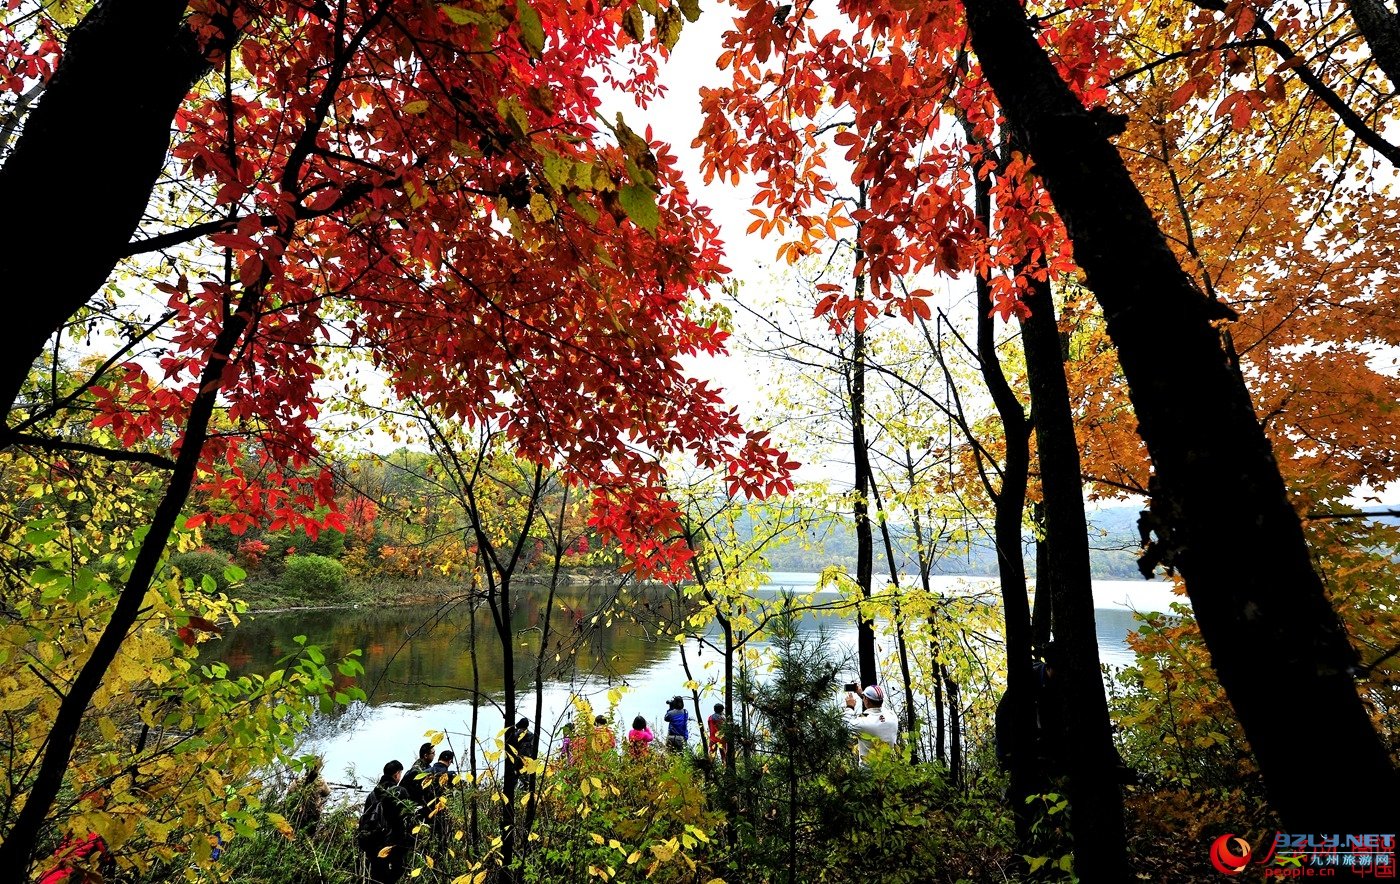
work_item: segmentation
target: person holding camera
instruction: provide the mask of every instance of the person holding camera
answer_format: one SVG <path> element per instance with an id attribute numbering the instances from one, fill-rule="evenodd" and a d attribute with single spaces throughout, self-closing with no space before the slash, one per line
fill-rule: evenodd
<path id="1" fill-rule="evenodd" d="M 689 715 L 684 706 L 684 699 L 679 695 L 674 697 L 669 701 L 667 710 L 663 717 L 667 725 L 667 734 L 665 744 L 668 751 L 675 752 L 683 751 L 686 747 L 689 739 L 688 723 Z"/>
<path id="2" fill-rule="evenodd" d="M 899 718 L 892 712 L 887 712 L 883 707 L 885 695 L 883 688 L 877 684 L 871 684 L 857 692 L 857 683 L 846 684 L 845 712 L 848 726 L 857 739 L 857 749 L 860 760 L 863 764 L 875 740 L 883 741 L 892 747 L 896 746 L 899 732 Z M 861 709 L 857 711 L 857 701 L 861 704 Z"/>

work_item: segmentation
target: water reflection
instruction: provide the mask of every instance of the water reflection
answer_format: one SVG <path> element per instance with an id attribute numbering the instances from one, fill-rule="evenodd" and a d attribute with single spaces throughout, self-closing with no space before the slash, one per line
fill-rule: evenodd
<path id="1" fill-rule="evenodd" d="M 478 716 L 478 744 L 490 747 L 505 724 L 499 700 L 504 694 L 503 655 L 489 609 L 461 601 L 442 605 L 304 611 L 252 616 L 206 652 L 208 658 L 223 659 L 238 674 L 270 671 L 280 658 L 299 649 L 294 637 L 304 635 L 333 659 L 356 648 L 362 649 L 368 702 L 317 722 L 304 736 L 307 751 L 321 752 L 332 779 L 366 778 L 391 757 L 409 762 L 427 730 L 442 730 L 463 760 L 473 712 Z M 581 695 L 605 712 L 609 687 L 625 689 L 616 713 L 620 724 L 639 714 L 654 722 L 661 717 L 667 698 L 685 691 L 680 644 L 607 609 L 618 590 L 604 587 L 569 587 L 556 595 L 538 726 L 545 746 L 558 739 L 559 725 L 572 715 L 571 698 Z M 1164 610 L 1172 598 L 1161 583 L 1105 582 L 1094 584 L 1100 659 L 1113 666 L 1132 662 L 1124 638 L 1134 626 L 1131 610 Z M 516 672 L 519 713 L 534 718 L 534 653 L 544 622 L 546 589 L 534 587 L 515 592 Z M 856 633 L 851 621 L 807 611 L 798 619 L 798 632 L 810 635 L 822 630 L 837 661 L 851 661 Z M 683 646 L 694 676 L 702 685 L 706 712 L 722 691 L 719 656 L 692 639 Z M 619 607 L 643 621 L 667 612 L 668 598 L 660 592 L 628 595 Z M 811 590 L 816 574 L 774 574 L 762 595 L 776 600 L 781 589 Z M 942 578 L 946 592 L 981 592 L 995 589 L 994 580 Z M 474 673 L 470 637 L 475 619 L 477 669 Z M 472 703 L 474 674 L 481 693 L 481 703 Z"/>
<path id="2" fill-rule="evenodd" d="M 470 695 L 475 680 L 484 694 L 498 696 L 503 692 L 504 655 L 489 608 L 463 600 L 443 604 L 286 612 L 251 616 L 208 652 L 227 662 L 236 674 L 267 671 L 284 655 L 298 650 L 295 637 L 304 635 L 334 659 L 354 649 L 362 648 L 365 673 L 361 681 L 371 705 L 392 704 L 423 706 L 455 701 Z M 573 589 L 557 594 L 543 676 L 546 681 L 568 681 L 576 673 L 617 678 L 664 657 L 669 649 L 648 632 L 604 609 L 614 593 L 609 589 Z M 543 629 L 547 591 L 534 587 L 514 593 L 512 623 L 518 636 L 514 661 L 517 684 L 533 680 L 539 635 Z M 471 636 L 473 618 L 477 637 L 474 674 Z M 583 627 L 597 613 L 600 622 Z"/>

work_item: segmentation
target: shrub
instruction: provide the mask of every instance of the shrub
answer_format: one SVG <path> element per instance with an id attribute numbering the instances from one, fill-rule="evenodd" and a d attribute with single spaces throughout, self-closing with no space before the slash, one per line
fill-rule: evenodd
<path id="1" fill-rule="evenodd" d="M 302 598 L 317 599 L 337 596 L 346 589 L 346 576 L 344 567 L 336 560 L 317 555 L 296 555 L 288 558 L 279 582 L 285 592 Z"/>
<path id="2" fill-rule="evenodd" d="M 192 581 L 194 587 L 208 590 L 223 591 L 227 590 L 229 581 L 225 573 L 233 563 L 226 554 L 207 548 L 202 548 L 197 550 L 173 555 L 170 560 L 170 565 L 179 572 L 182 578 Z M 205 576 L 212 578 L 214 583 L 212 587 L 204 585 Z"/>
<path id="3" fill-rule="evenodd" d="M 524 881 L 584 881 L 604 871 L 606 880 L 624 882 L 712 881 L 718 831 L 724 816 L 708 806 L 706 793 L 685 753 L 674 755 L 649 751 L 637 758 L 601 748 L 577 755 L 569 762 L 549 765 L 539 799 L 537 829 L 524 859 Z M 579 732 L 586 732 L 592 717 L 584 716 L 576 726 Z"/>

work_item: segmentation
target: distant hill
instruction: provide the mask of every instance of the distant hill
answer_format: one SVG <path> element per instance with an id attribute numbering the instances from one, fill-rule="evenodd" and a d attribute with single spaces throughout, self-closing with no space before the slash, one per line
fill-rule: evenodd
<path id="1" fill-rule="evenodd" d="M 1098 510 L 1088 514 L 1091 574 L 1098 579 L 1141 580 L 1136 564 L 1139 548 L 1136 523 L 1140 507 L 1125 506 Z M 821 537 L 808 537 L 810 549 L 794 542 L 768 553 L 769 568 L 776 571 L 815 572 L 831 565 L 840 565 L 853 569 L 856 562 L 856 542 L 853 525 L 847 520 L 834 525 Z M 949 550 L 935 560 L 934 573 L 946 576 L 995 576 L 997 572 L 995 549 L 985 535 L 979 535 L 967 549 Z M 896 526 L 891 534 L 902 571 L 916 571 L 910 531 Z M 1024 552 L 1028 574 L 1033 575 L 1035 570 L 1034 538 L 1028 533 L 1025 538 Z M 884 570 L 884 551 L 878 532 L 875 539 L 877 571 Z"/>

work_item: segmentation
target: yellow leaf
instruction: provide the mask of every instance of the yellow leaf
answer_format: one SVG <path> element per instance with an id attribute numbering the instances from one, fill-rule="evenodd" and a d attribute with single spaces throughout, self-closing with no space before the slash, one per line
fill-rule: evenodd
<path id="1" fill-rule="evenodd" d="M 406 103 L 403 107 L 403 111 L 408 114 L 422 114 L 429 108 L 429 101 L 421 99 Z"/>
<path id="2" fill-rule="evenodd" d="M 540 193 L 536 193 L 531 196 L 530 203 L 530 210 L 532 215 L 537 222 L 543 222 L 548 220 L 554 216 L 554 209 L 553 205 L 547 197 Z"/>

